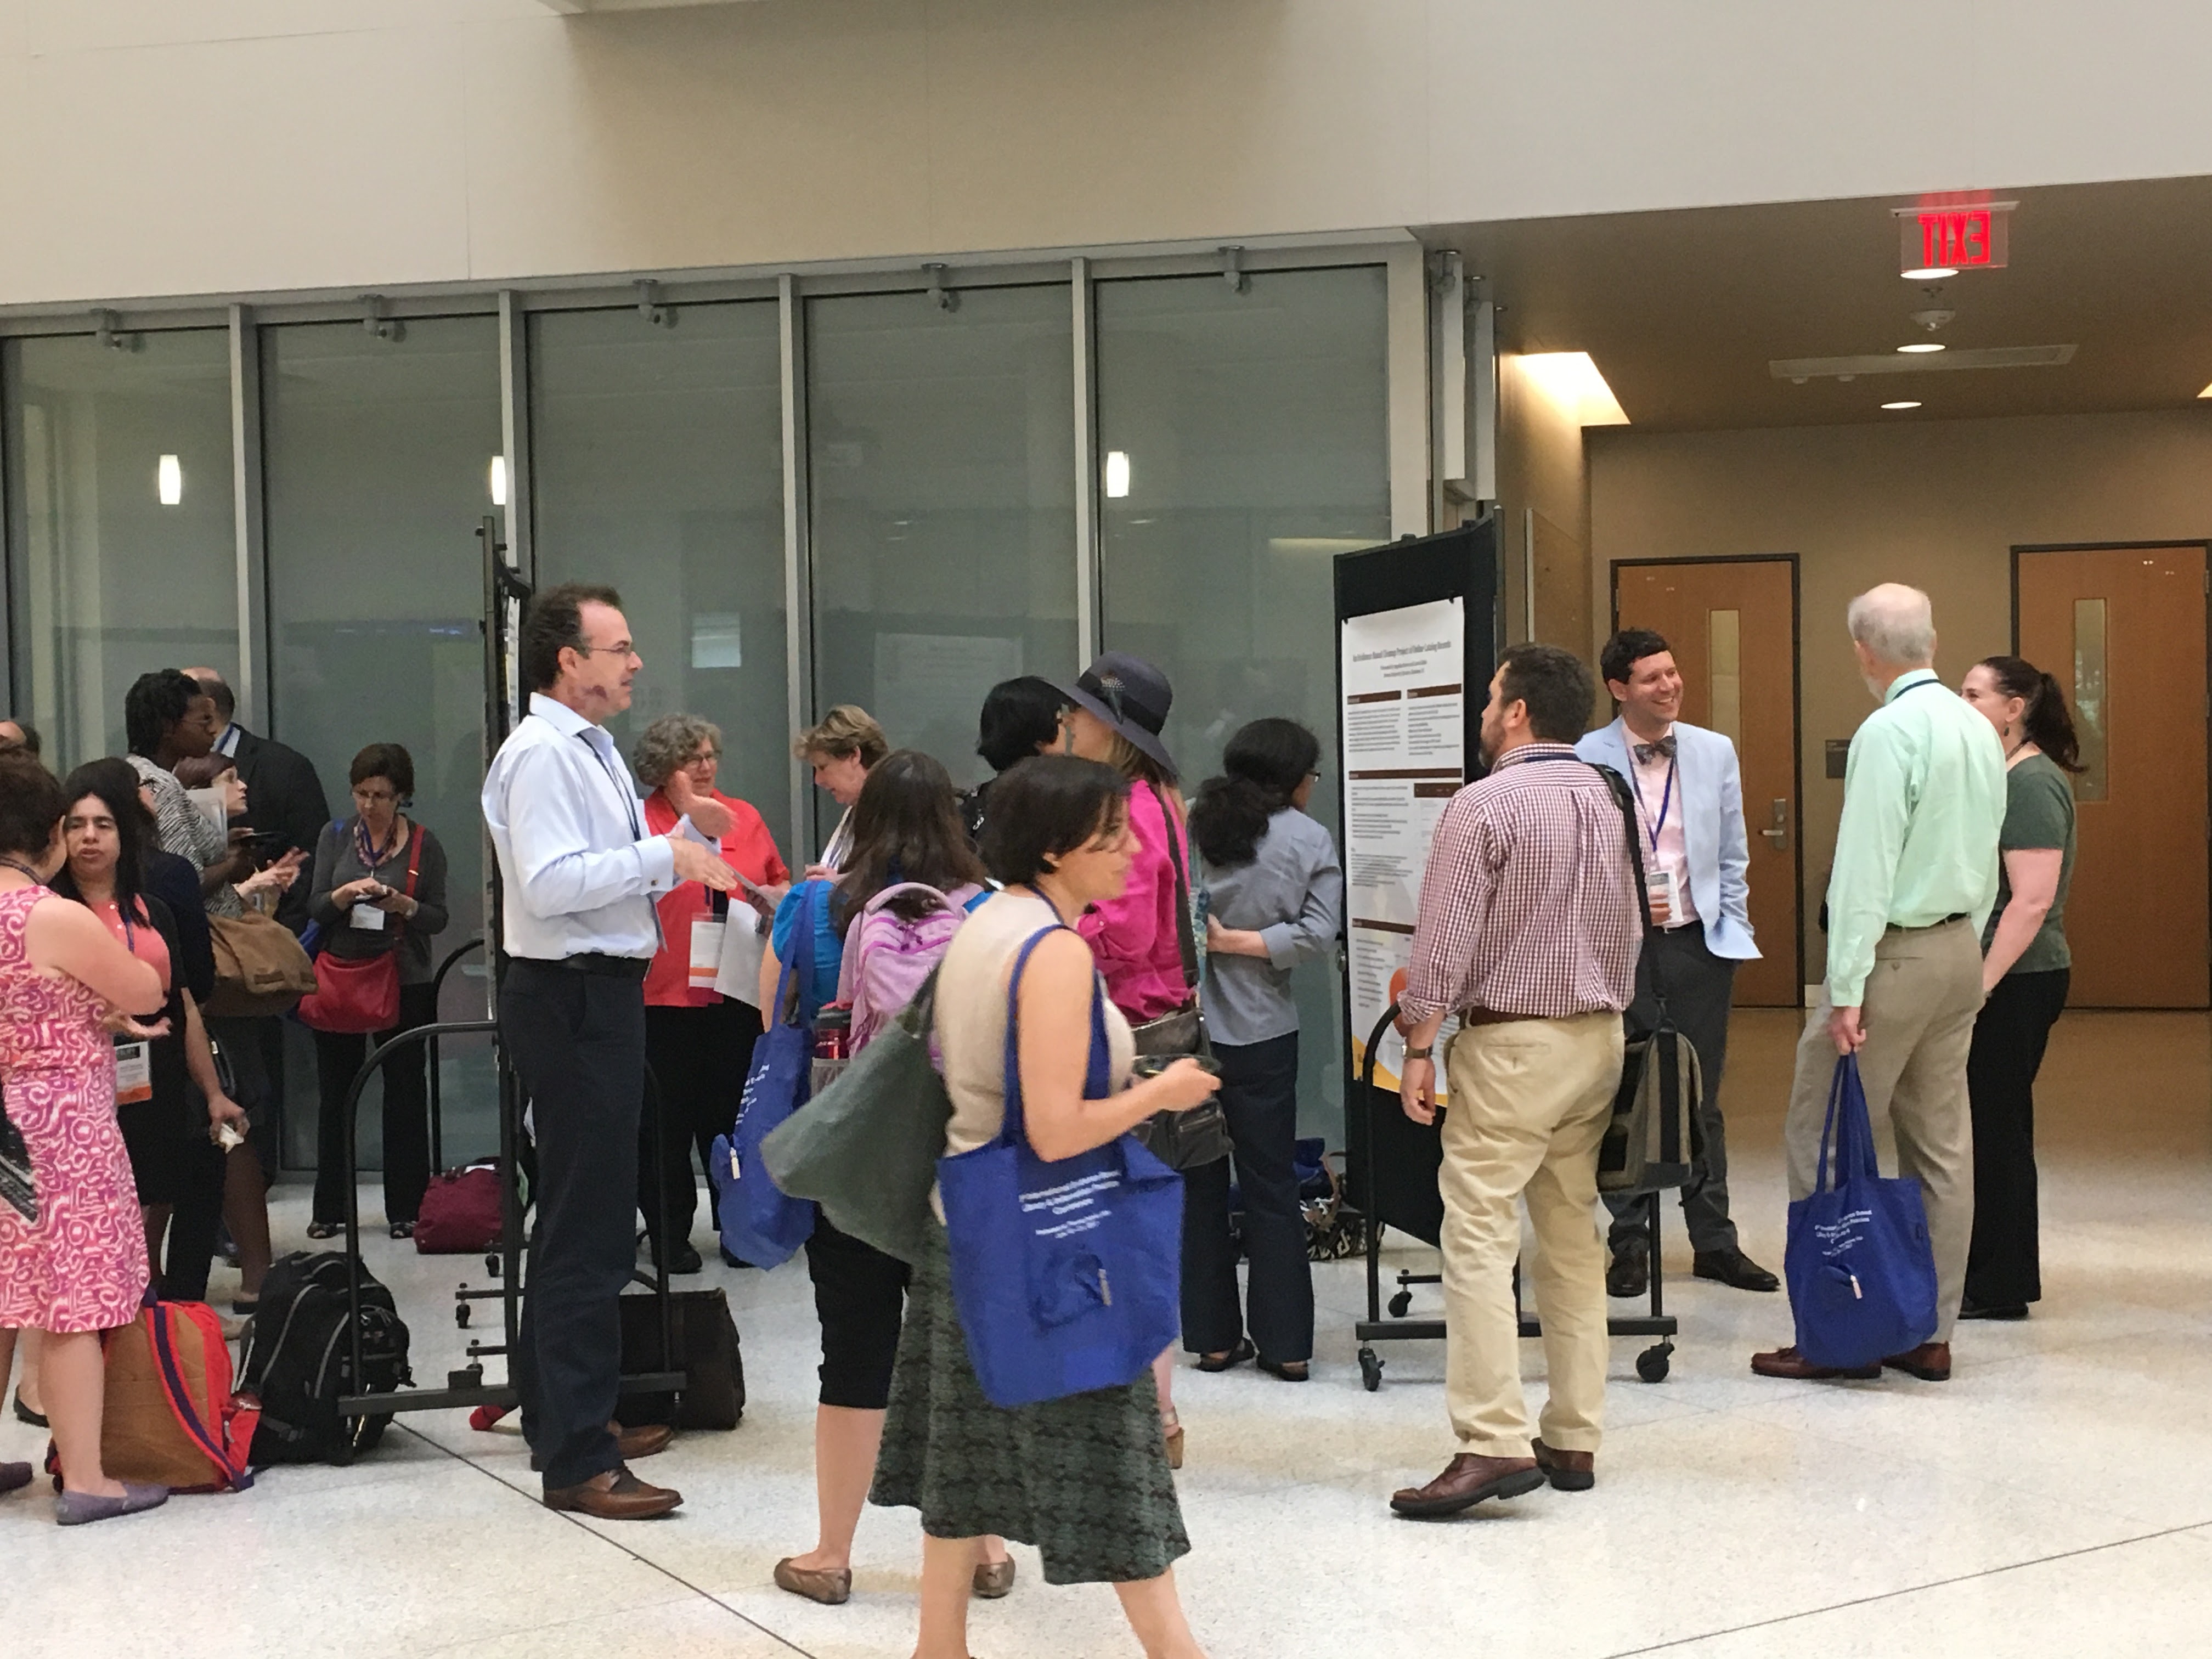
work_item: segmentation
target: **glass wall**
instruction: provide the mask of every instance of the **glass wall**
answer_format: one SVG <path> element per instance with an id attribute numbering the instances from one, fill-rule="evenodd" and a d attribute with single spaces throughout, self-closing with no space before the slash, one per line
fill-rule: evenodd
<path id="1" fill-rule="evenodd" d="M 350 758 L 370 741 L 399 742 L 410 750 L 416 775 L 412 815 L 440 837 L 448 856 L 451 924 L 433 945 L 437 957 L 480 933 L 483 860 L 480 794 L 484 696 L 481 550 L 473 532 L 491 507 L 491 462 L 501 447 L 499 351 L 494 318 L 409 319 L 392 339 L 374 337 L 357 322 L 272 325 L 261 331 L 273 735 L 306 753 L 319 770 L 334 812 L 347 812 Z M 447 1156 L 482 1152 L 495 1134 L 489 1090 L 472 1082 L 448 1091 Z M 313 1066 L 288 1064 L 287 1162 L 313 1164 Z M 447 1017 L 482 1017 L 483 981 L 447 981 Z M 374 1090 L 362 1108 L 364 1162 L 374 1162 L 377 1144 Z M 453 1122 L 459 1097 L 471 1103 L 465 1122 Z"/>
<path id="2" fill-rule="evenodd" d="M 111 345 L 90 335 L 21 338 L 4 343 L 6 497 L 13 520 L 16 714 L 42 729 L 47 760 L 60 769 L 124 749 L 123 694 L 143 672 L 208 663 L 237 673 L 238 592 L 228 336 L 222 329 L 118 335 Z"/>
<path id="3" fill-rule="evenodd" d="M 1076 671 L 1072 299 L 1066 285 L 965 289 L 951 312 L 919 293 L 817 298 L 807 302 L 808 386 L 816 708 L 856 702 L 878 716 L 895 744 L 920 748 L 941 758 L 963 784 L 989 775 L 974 752 L 981 702 L 993 683 L 1024 673 L 1065 674 Z"/>
<path id="4" fill-rule="evenodd" d="M 503 386 L 499 319 L 483 311 L 387 326 L 261 315 L 258 395 L 265 586 L 240 605 L 225 329 L 0 339 L 0 429 L 9 565 L 11 711 L 40 725 L 60 765 L 120 746 L 122 690 L 145 668 L 204 660 L 235 670 L 242 610 L 266 635 L 262 678 L 271 733 L 313 760 L 334 811 L 346 810 L 349 761 L 372 739 L 404 743 L 416 762 L 416 813 L 447 845 L 454 914 L 440 955 L 481 931 L 482 554 L 473 532 L 504 489 L 502 395 L 525 397 L 534 578 L 618 586 L 646 661 L 634 709 L 614 729 L 626 752 L 653 717 L 681 708 L 724 728 L 723 787 L 759 806 L 781 843 L 790 836 L 789 735 L 834 702 L 855 702 L 969 783 L 985 770 L 972 751 L 981 697 L 1001 678 L 1078 669 L 1078 500 L 1097 507 L 1097 621 L 1104 643 L 1160 662 L 1178 693 L 1166 737 L 1194 787 L 1239 723 L 1270 713 L 1306 720 L 1330 750 L 1313 812 L 1336 823 L 1330 554 L 1389 536 L 1387 272 L 1380 264 L 1254 271 L 1240 293 L 1218 275 L 1093 276 L 1090 373 L 1097 476 L 1079 477 L 1073 289 L 1040 271 L 1013 285 L 959 289 L 949 310 L 926 292 L 799 293 L 812 680 L 790 706 L 780 302 L 662 295 L 672 319 L 656 325 L 631 306 L 526 311 L 522 381 Z M 488 1148 L 493 1127 L 482 1054 L 447 1058 L 448 1158 Z M 287 1080 L 287 1163 L 313 1164 L 313 1060 L 298 1030 Z M 1337 1061 L 1326 1041 L 1307 1048 L 1309 1126 L 1332 1128 Z M 1335 971 L 1318 963 L 1300 981 L 1310 1030 L 1334 1029 Z M 483 969 L 470 962 L 447 981 L 447 1018 L 483 1012 Z M 817 852 L 834 814 L 811 792 L 808 845 L 784 848 L 794 866 Z M 365 1165 L 376 1163 L 374 1093 L 362 1132 Z"/>
<path id="5" fill-rule="evenodd" d="M 1240 725 L 1266 714 L 1303 720 L 1323 741 L 1322 775 L 1309 811 L 1333 831 L 1338 822 L 1331 556 L 1389 538 L 1385 270 L 1370 266 L 1253 274 L 1241 293 L 1215 276 L 1101 282 L 1095 289 L 1103 643 L 1153 660 L 1170 676 L 1176 699 L 1165 737 L 1190 788 L 1217 769 L 1223 744 Z M 1340 1060 L 1334 1045 L 1308 1041 L 1302 1055 L 1301 1117 L 1313 1133 L 1340 1123 Z M 1311 1033 L 1340 1029 L 1340 976 L 1334 962 L 1311 963 L 1297 975 L 1303 1027 Z"/>
<path id="6" fill-rule="evenodd" d="M 632 308 L 538 313 L 529 319 L 534 545 L 539 583 L 596 580 L 617 586 L 645 667 L 635 684 L 633 709 L 610 726 L 626 755 L 650 720 L 672 711 L 701 714 L 723 728 L 725 753 L 717 787 L 757 806 L 781 847 L 790 837 L 778 307 L 771 301 L 676 307 L 674 326 L 653 326 Z"/>

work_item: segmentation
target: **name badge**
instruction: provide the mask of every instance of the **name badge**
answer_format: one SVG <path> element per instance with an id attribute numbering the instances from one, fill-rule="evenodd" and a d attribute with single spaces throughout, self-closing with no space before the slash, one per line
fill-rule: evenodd
<path id="1" fill-rule="evenodd" d="M 1680 907 L 1679 887 L 1675 872 L 1662 868 L 1649 872 L 1647 875 L 1647 889 L 1652 908 L 1652 920 L 1656 925 L 1669 925 L 1679 918 Z"/>
<path id="2" fill-rule="evenodd" d="M 116 1101 L 118 1105 L 143 1103 L 151 1099 L 150 1044 L 143 1040 L 116 1043 Z"/>
<path id="3" fill-rule="evenodd" d="M 727 923 L 702 916 L 695 920 L 691 930 L 689 965 L 689 985 L 693 990 L 714 991 L 720 965 Z"/>
<path id="4" fill-rule="evenodd" d="M 372 903 L 362 902 L 350 907 L 349 921 L 352 927 L 367 931 L 383 931 L 387 926 L 387 914 Z"/>

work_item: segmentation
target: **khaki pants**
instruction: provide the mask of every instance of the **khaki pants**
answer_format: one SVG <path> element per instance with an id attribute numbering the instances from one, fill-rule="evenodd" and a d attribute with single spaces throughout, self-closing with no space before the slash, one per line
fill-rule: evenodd
<path id="1" fill-rule="evenodd" d="M 1878 1131 L 1886 1118 L 1893 1127 L 1899 1175 L 1916 1177 L 1922 1187 L 1937 1279 L 1937 1341 L 1949 1341 L 1960 1304 L 1972 1231 L 1973 1157 L 1966 1065 L 1981 1005 L 1981 950 L 1969 923 L 1961 921 L 1911 931 L 1890 929 L 1879 942 L 1861 1007 L 1866 1037 L 1858 1063 L 1871 1121 Z M 1829 1091 L 1838 1056 L 1826 1029 L 1832 1006 L 1824 991 L 1801 1036 L 1784 1135 L 1790 1197 L 1804 1198 L 1815 1185 Z"/>
<path id="2" fill-rule="evenodd" d="M 1595 1452 L 1600 1445 L 1608 1349 L 1604 1253 L 1595 1218 L 1597 1154 L 1622 1069 L 1623 1030 L 1620 1014 L 1602 1012 L 1553 1020 L 1529 1019 L 1472 1027 L 1455 1036 L 1447 1055 L 1449 1101 L 1442 1127 L 1443 1280 L 1447 1325 L 1447 1407 L 1462 1451 L 1513 1459 L 1530 1455 L 1530 1424 L 1520 1383 L 1519 1340 L 1510 1279 L 1522 1241 L 1517 1202 L 1525 1194 L 1537 1241 L 1529 1280 L 1543 1328 L 1550 1393 L 1540 1421 L 1541 1438 L 1556 1449 Z"/>

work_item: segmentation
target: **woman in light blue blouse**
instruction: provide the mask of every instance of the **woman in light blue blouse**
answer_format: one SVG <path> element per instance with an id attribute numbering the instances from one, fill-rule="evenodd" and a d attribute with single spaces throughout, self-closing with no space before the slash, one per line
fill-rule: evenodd
<path id="1" fill-rule="evenodd" d="M 1206 781 L 1189 814 L 1189 833 L 1200 858 L 1208 902 L 1205 1015 L 1221 1066 L 1221 1091 L 1243 1205 L 1243 1240 L 1249 1258 L 1249 1312 L 1240 1307 L 1229 1209 L 1230 1159 L 1187 1170 L 1182 1312 L 1184 1344 L 1204 1370 L 1218 1371 L 1256 1357 L 1260 1367 L 1288 1382 L 1307 1379 L 1314 1324 L 1311 1279 L 1294 1164 L 1298 1065 L 1298 1023 L 1291 970 L 1331 949 L 1340 932 L 1344 882 L 1330 834 L 1304 811 L 1318 775 L 1319 740 L 1295 720 L 1269 718 L 1247 724 L 1232 737 L 1224 754 L 1224 775 Z"/>

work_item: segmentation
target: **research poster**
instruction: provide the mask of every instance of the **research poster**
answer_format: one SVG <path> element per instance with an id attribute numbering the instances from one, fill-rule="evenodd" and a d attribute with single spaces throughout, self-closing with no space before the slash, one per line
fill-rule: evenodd
<path id="1" fill-rule="evenodd" d="M 1462 782 L 1468 717 L 1464 601 L 1456 598 L 1345 619 L 1340 624 L 1340 730 L 1345 810 L 1347 938 L 1354 1067 L 1364 1066 L 1367 1034 L 1404 988 L 1420 889 L 1437 819 Z M 1394 1027 L 1382 1039 L 1374 1075 L 1376 1086 L 1395 1090 L 1404 1042 Z"/>

